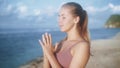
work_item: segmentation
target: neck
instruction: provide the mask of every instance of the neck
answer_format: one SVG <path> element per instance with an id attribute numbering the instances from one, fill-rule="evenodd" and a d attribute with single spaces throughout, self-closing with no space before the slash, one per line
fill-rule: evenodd
<path id="1" fill-rule="evenodd" d="M 79 31 L 75 28 L 73 28 L 67 32 L 67 40 L 66 38 L 67 41 L 74 40 L 83 40 L 81 36 L 80 35 Z"/>

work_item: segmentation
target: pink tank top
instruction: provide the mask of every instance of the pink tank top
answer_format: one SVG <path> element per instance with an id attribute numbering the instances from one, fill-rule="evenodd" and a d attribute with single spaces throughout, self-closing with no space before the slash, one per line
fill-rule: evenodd
<path id="1" fill-rule="evenodd" d="M 71 52 L 70 52 L 72 47 L 76 45 L 79 41 L 77 41 L 77 42 L 71 45 L 62 51 L 60 52 L 58 52 L 55 54 L 58 61 L 61 65 L 63 68 L 69 68 L 70 62 L 71 64 L 72 57 Z"/>

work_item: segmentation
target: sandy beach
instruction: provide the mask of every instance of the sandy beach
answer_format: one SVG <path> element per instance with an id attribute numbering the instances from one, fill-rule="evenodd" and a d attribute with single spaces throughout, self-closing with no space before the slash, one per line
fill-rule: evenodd
<path id="1" fill-rule="evenodd" d="M 117 34 L 117 35 L 112 38 L 108 39 L 102 39 L 96 40 L 92 40 L 91 45 L 91 52 L 93 56 L 91 56 L 89 61 L 86 67 L 87 68 L 120 68 L 120 33 Z M 38 58 L 25 64 L 19 67 L 20 68 L 42 68 L 42 60 L 43 62 L 42 58 Z"/>

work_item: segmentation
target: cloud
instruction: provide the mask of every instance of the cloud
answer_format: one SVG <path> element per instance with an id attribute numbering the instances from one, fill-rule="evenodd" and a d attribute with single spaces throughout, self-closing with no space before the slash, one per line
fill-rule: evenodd
<path id="1" fill-rule="evenodd" d="M 31 12 L 30 7 L 26 4 L 22 2 L 19 2 L 14 5 L 15 7 L 13 12 L 17 17 L 19 19 L 27 19 L 29 16 L 30 18 L 31 19 L 30 15 L 31 17 L 33 15 L 32 11 L 33 13 L 33 8 Z"/>
<path id="2" fill-rule="evenodd" d="M 18 13 L 18 17 L 21 18 L 23 18 L 29 14 L 27 14 L 28 10 L 28 7 L 25 5 L 21 5 L 17 7 L 15 13 Z"/>
<path id="3" fill-rule="evenodd" d="M 49 6 L 41 12 L 43 12 L 43 14 L 45 14 L 49 16 L 53 16 L 57 11 L 57 9 L 56 8 L 52 6 Z"/>
<path id="4" fill-rule="evenodd" d="M 18 8 L 17 10 L 21 13 L 19 14 L 25 14 L 27 11 L 27 6 L 23 5 L 19 7 Z"/>
<path id="5" fill-rule="evenodd" d="M 39 16 L 41 13 L 40 9 L 34 9 L 33 12 L 35 16 Z"/>
<path id="6" fill-rule="evenodd" d="M 13 6 L 10 4 L 9 4 L 6 9 L 6 11 L 10 12 L 11 10 L 12 12 Z"/>
<path id="7" fill-rule="evenodd" d="M 6 16 L 10 14 L 13 14 L 11 13 L 15 10 L 14 9 L 13 5 L 9 4 L 5 6 L 4 5 L 1 9 L 0 7 L 0 16 Z"/>
<path id="8" fill-rule="evenodd" d="M 115 5 L 111 3 L 108 4 L 108 5 L 110 9 L 112 9 L 113 12 L 120 12 L 120 5 Z"/>
<path id="9" fill-rule="evenodd" d="M 35 16 L 39 17 L 40 15 L 43 16 L 44 15 L 49 16 L 53 16 L 57 11 L 57 10 L 54 6 L 50 6 L 50 5 L 43 9 L 38 8 L 40 7 L 36 7 L 34 6 L 30 7 L 29 4 L 28 4 L 24 2 L 16 2 L 16 4 L 11 3 L 7 3 L 7 5 L 0 7 L 1 11 L 0 12 L 0 16 L 6 16 L 10 14 L 12 14 L 17 15 L 15 16 L 19 19 L 26 19 L 30 17 L 31 20 L 33 16 L 34 18 Z M 40 18 L 37 19 L 41 20 L 41 16 Z M 35 0 L 31 0 L 33 1 Z"/>
<path id="10" fill-rule="evenodd" d="M 120 12 L 120 5 L 115 5 L 111 3 L 107 4 L 109 5 L 99 8 L 95 7 L 90 5 L 91 6 L 87 6 L 85 9 L 89 12 L 88 13 L 96 14 L 95 13 L 108 11 L 112 11 L 114 13 Z"/>
<path id="11" fill-rule="evenodd" d="M 89 6 L 85 8 L 89 13 L 94 13 L 99 12 L 103 12 L 109 9 L 108 8 L 108 7 L 97 8 L 93 6 Z"/>
<path id="12" fill-rule="evenodd" d="M 22 3 L 18 3 L 16 7 L 16 8 L 15 12 L 14 10 L 15 14 L 17 14 L 18 18 L 21 19 L 27 19 L 31 20 L 33 18 L 31 17 L 35 18 L 39 19 L 36 21 L 41 21 L 42 17 L 41 16 L 45 15 L 46 17 L 50 16 L 48 17 L 54 16 L 54 15 L 57 11 L 58 10 L 54 8 L 56 7 L 50 6 L 48 6 L 48 7 L 44 9 L 36 8 L 32 8 L 27 5 L 26 5 Z M 37 17 L 38 17 L 39 18 L 37 18 Z"/>

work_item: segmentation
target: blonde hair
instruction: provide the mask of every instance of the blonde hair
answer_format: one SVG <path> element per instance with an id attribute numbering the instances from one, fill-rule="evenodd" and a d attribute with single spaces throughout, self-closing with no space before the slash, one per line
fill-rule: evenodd
<path id="1" fill-rule="evenodd" d="M 80 4 L 73 2 L 69 2 L 65 4 L 61 7 L 70 7 L 71 11 L 71 13 L 75 16 L 79 16 L 80 18 L 78 25 L 79 30 L 80 34 L 84 40 L 88 42 L 90 45 L 90 36 L 88 30 L 88 16 L 86 11 L 84 10 L 83 9 Z"/>

